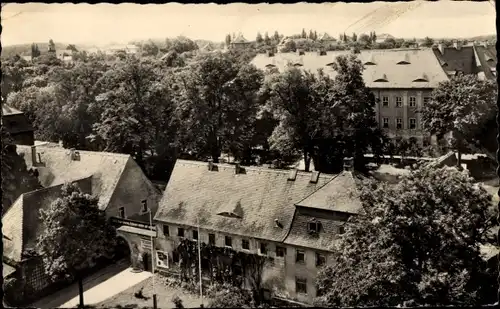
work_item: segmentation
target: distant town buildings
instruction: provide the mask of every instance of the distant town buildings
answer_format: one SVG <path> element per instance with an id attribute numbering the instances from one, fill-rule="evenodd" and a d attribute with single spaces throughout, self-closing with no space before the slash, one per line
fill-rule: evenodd
<path id="1" fill-rule="evenodd" d="M 233 40 L 232 40 L 229 46 L 229 49 L 233 49 L 240 50 L 248 48 L 251 44 L 253 42 L 246 40 L 242 34 L 240 34 Z"/>
<path id="2" fill-rule="evenodd" d="M 376 39 L 376 43 L 381 43 L 387 40 L 388 39 L 395 39 L 395 37 L 389 34 L 377 34 Z"/>

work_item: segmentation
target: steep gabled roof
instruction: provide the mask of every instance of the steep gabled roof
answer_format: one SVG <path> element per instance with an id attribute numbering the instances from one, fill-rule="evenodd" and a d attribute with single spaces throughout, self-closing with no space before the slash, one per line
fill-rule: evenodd
<path id="1" fill-rule="evenodd" d="M 22 259 L 22 253 L 27 249 L 35 247 L 37 238 L 43 226 L 39 216 L 40 209 L 48 209 L 53 201 L 60 197 L 63 184 L 58 185 L 22 194 L 3 216 L 2 221 L 2 233 L 9 238 L 3 240 L 4 248 L 4 256 L 19 263 Z M 91 177 L 81 179 L 77 180 L 74 183 L 78 185 L 82 192 L 91 194 L 92 181 Z"/>
<path id="2" fill-rule="evenodd" d="M 240 34 L 230 43 L 237 43 L 235 44 L 242 43 L 248 43 L 248 41 L 244 38 L 242 34 Z"/>
<path id="3" fill-rule="evenodd" d="M 440 82 L 447 81 L 448 77 L 441 67 L 438 60 L 432 49 L 399 49 L 395 50 L 361 50 L 357 56 L 364 64 L 372 58 L 376 60 L 376 65 L 366 65 L 363 74 L 363 78 L 368 88 L 405 88 L 409 89 L 416 88 L 424 89 L 437 87 Z M 336 57 L 340 55 L 350 55 L 351 51 L 328 51 L 326 56 L 321 56 L 316 52 L 306 52 L 303 56 L 296 53 L 276 53 L 273 58 L 273 63 L 279 71 L 284 71 L 289 63 L 297 63 L 300 59 L 303 64 L 302 69 L 315 73 L 318 69 L 322 69 L 332 77 L 335 77 L 337 72 L 327 66 L 334 62 Z M 271 61 L 267 55 L 259 54 L 251 61 L 257 68 L 264 69 Z M 424 73 L 428 76 L 428 82 L 424 82 L 414 83 L 415 76 Z M 405 56 L 409 58 L 411 63 L 404 65 L 397 65 L 397 59 L 405 59 Z M 388 82 L 380 83 L 375 81 L 381 77 L 384 73 L 386 75 Z"/>
<path id="4" fill-rule="evenodd" d="M 359 196 L 358 184 L 361 179 L 358 175 L 348 171 L 344 171 L 336 176 L 313 193 L 302 200 L 296 203 L 296 206 L 310 208 L 353 214 L 357 214 L 362 206 Z"/>
<path id="5" fill-rule="evenodd" d="M 133 159 L 129 155 L 103 152 L 82 151 L 78 149 L 79 155 L 79 160 L 72 160 L 70 156 L 70 150 L 68 149 L 46 146 L 36 146 L 37 156 L 37 160 L 42 159 L 33 166 L 31 147 L 18 145 L 17 152 L 24 157 L 28 169 L 33 167 L 39 172 L 39 179 L 42 186 L 47 187 L 58 185 L 68 181 L 72 181 L 86 177 L 92 176 L 92 194 L 99 195 L 99 205 L 102 210 L 106 209 L 128 162 Z"/>
<path id="6" fill-rule="evenodd" d="M 17 109 L 12 107 L 5 104 L 2 104 L 2 116 L 7 116 L 12 115 L 23 114 L 23 112 Z"/>
<path id="7" fill-rule="evenodd" d="M 177 160 L 168 184 L 154 219 L 160 222 L 196 227 L 199 219 L 200 228 L 260 239 L 275 241 L 282 241 L 285 237 L 292 222 L 295 210 L 294 203 L 301 200 L 332 179 L 334 175 L 320 175 L 317 183 L 311 183 L 311 173 L 298 172 L 295 180 L 288 180 L 290 172 L 265 168 L 244 167 L 244 173 L 235 175 L 235 167 L 227 164 L 215 164 L 218 168 L 209 172 L 207 163 L 193 161 Z M 274 224 L 277 218 L 281 227 Z M 238 216 L 230 216 L 231 212 Z"/>
<path id="8" fill-rule="evenodd" d="M 331 37 L 328 33 L 324 32 L 326 33 L 323 33 L 319 39 L 319 41 L 334 41 L 335 39 Z"/>

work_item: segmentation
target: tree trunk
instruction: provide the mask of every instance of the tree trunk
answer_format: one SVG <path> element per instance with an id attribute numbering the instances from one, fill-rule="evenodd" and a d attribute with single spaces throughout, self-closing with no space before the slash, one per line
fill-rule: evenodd
<path id="1" fill-rule="evenodd" d="M 81 275 L 79 275 L 78 279 L 79 297 L 79 306 L 80 308 L 84 308 L 84 297 L 83 280 L 83 276 Z"/>
<path id="2" fill-rule="evenodd" d="M 305 168 L 305 172 L 309 172 L 310 168 L 310 165 L 311 159 L 308 155 L 308 154 L 307 150 L 304 150 L 303 153 Z"/>
<path id="3" fill-rule="evenodd" d="M 462 168 L 462 163 L 461 165 L 462 161 L 461 159 L 462 151 L 461 153 L 460 149 L 461 148 L 457 149 L 457 166 L 460 171 Z"/>

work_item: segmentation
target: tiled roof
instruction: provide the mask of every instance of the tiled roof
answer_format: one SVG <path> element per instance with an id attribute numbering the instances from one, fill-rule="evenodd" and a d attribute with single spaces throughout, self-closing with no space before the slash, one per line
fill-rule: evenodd
<path id="1" fill-rule="evenodd" d="M 459 50 L 454 47 L 443 47 L 443 53 L 436 47 L 432 48 L 434 53 L 443 66 L 443 69 L 448 72 L 455 72 L 460 71 L 466 74 L 474 74 L 476 73 L 474 61 L 474 48 L 471 46 L 462 46 Z"/>
<path id="2" fill-rule="evenodd" d="M 352 172 L 344 171 L 336 176 L 323 186 L 302 200 L 296 203 L 297 206 L 327 210 L 352 214 L 357 214 L 362 207 L 359 195 L 358 185 L 361 178 Z"/>
<path id="3" fill-rule="evenodd" d="M 213 171 L 208 171 L 208 163 L 182 160 L 177 160 L 154 220 L 169 223 L 196 227 L 199 219 L 200 228 L 273 241 L 281 241 L 285 238 L 292 222 L 295 210 L 294 204 L 309 195 L 334 177 L 330 175 L 320 175 L 316 184 L 311 182 L 311 173 L 298 172 L 295 181 L 289 180 L 289 171 L 262 168 L 244 167 L 243 173 L 235 174 L 235 166 L 223 164 L 214 164 L 218 167 Z M 231 217 L 224 212 L 237 212 L 242 218 Z M 278 219 L 281 226 L 276 226 L 275 219 Z"/>
<path id="4" fill-rule="evenodd" d="M 231 42 L 233 43 L 248 43 L 248 41 L 244 38 L 242 34 L 239 34 L 234 40 L 234 41 Z"/>
<path id="5" fill-rule="evenodd" d="M 328 33 L 325 32 L 319 39 L 321 41 L 331 41 L 335 40 L 335 39 L 331 37 Z"/>
<path id="6" fill-rule="evenodd" d="M 42 161 L 35 166 L 39 174 L 39 179 L 42 186 L 47 187 L 56 185 L 90 176 L 92 176 L 92 194 L 99 195 L 99 204 L 101 209 L 105 210 L 112 196 L 129 160 L 133 160 L 129 155 L 112 153 L 84 151 L 79 150 L 79 160 L 71 160 L 69 149 L 41 146 L 36 146 L 37 160 L 39 155 Z M 32 158 L 31 147 L 18 145 L 17 152 L 23 155 L 28 168 L 33 167 Z"/>
<path id="7" fill-rule="evenodd" d="M 3 263 L 3 277 L 4 279 L 8 276 L 16 271 L 17 270 L 13 267 L 5 263 Z"/>
<path id="8" fill-rule="evenodd" d="M 10 106 L 3 104 L 2 105 L 2 116 L 5 116 L 19 114 L 23 114 L 23 112 Z"/>
<path id="9" fill-rule="evenodd" d="M 497 60 L 496 47 L 493 45 L 487 47 L 483 46 L 474 46 L 475 54 L 478 59 L 475 61 L 479 61 L 478 65 L 480 70 L 484 75 L 488 79 L 496 79 L 496 76 L 492 72 L 492 70 L 496 71 Z"/>
<path id="10" fill-rule="evenodd" d="M 290 231 L 284 241 L 285 244 L 310 248 L 328 251 L 331 250 L 332 246 L 337 239 L 337 235 L 339 235 L 339 228 L 344 225 L 344 222 L 331 219 L 326 219 L 314 217 L 306 213 L 300 209 L 297 209 Z M 320 224 L 320 232 L 312 234 L 308 231 L 308 223 L 314 220 Z"/>
<path id="11" fill-rule="evenodd" d="M 365 65 L 365 69 L 363 73 L 363 78 L 368 88 L 435 88 L 440 83 L 449 79 L 441 67 L 434 53 L 431 49 L 426 49 L 421 49 L 370 50 L 362 50 L 358 56 L 362 63 L 371 62 L 375 65 Z M 328 65 L 334 62 L 337 56 L 350 54 L 350 51 L 328 51 L 326 55 L 321 56 L 316 52 L 306 52 L 303 56 L 296 53 L 278 53 L 271 57 L 264 54 L 259 54 L 251 61 L 255 66 L 264 70 L 268 64 L 273 64 L 281 71 L 285 70 L 289 63 L 293 64 L 298 63 L 303 64 L 302 69 L 308 70 L 316 73 L 318 69 L 322 69 L 332 77 L 336 76 L 336 72 Z M 423 75 L 427 76 L 428 82 L 420 81 L 414 82 L 416 78 Z M 387 82 L 376 82 L 380 77 L 386 75 Z M 407 60 L 410 64 L 396 64 L 401 60 Z"/>
<path id="12" fill-rule="evenodd" d="M 39 216 L 40 209 L 47 209 L 53 201 L 60 197 L 62 184 L 22 194 L 3 216 L 2 221 L 3 226 L 1 232 L 11 240 L 3 239 L 4 249 L 3 255 L 16 262 L 22 261 L 22 252 L 26 249 L 35 247 L 37 238 L 43 226 Z M 89 177 L 74 181 L 84 193 L 91 193 L 92 179 Z"/>

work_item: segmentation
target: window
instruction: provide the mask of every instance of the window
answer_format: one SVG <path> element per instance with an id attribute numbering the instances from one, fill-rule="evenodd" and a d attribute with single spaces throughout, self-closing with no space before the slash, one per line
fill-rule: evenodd
<path id="1" fill-rule="evenodd" d="M 309 222 L 308 225 L 308 231 L 314 233 L 320 232 L 319 231 L 319 222 Z"/>
<path id="2" fill-rule="evenodd" d="M 384 107 L 388 107 L 389 105 L 389 97 L 387 96 L 383 96 L 382 99 L 382 104 Z"/>
<path id="3" fill-rule="evenodd" d="M 120 207 L 119 210 L 119 217 L 121 218 L 125 218 L 125 209 L 124 207 Z"/>
<path id="4" fill-rule="evenodd" d="M 389 118 L 383 118 L 383 128 L 389 128 Z"/>
<path id="5" fill-rule="evenodd" d="M 232 247 L 232 238 L 229 236 L 225 236 L 225 246 L 230 247 Z"/>
<path id="6" fill-rule="evenodd" d="M 409 106 L 412 107 L 416 107 L 416 97 L 410 97 L 409 100 Z"/>
<path id="7" fill-rule="evenodd" d="M 276 256 L 279 257 L 284 257 L 286 254 L 286 248 L 278 246 L 276 246 Z"/>
<path id="8" fill-rule="evenodd" d="M 242 249 L 247 250 L 251 249 L 250 248 L 249 243 L 249 241 L 245 239 L 242 239 Z"/>
<path id="9" fill-rule="evenodd" d="M 198 232 L 197 230 L 193 230 L 192 232 L 192 236 L 193 240 L 198 240 Z"/>
<path id="10" fill-rule="evenodd" d="M 301 250 L 297 250 L 296 253 L 296 263 L 305 263 L 305 252 Z"/>
<path id="11" fill-rule="evenodd" d="M 343 226 L 339 226 L 338 231 L 339 234 L 344 234 L 345 232 L 345 227 Z"/>
<path id="12" fill-rule="evenodd" d="M 424 97 L 423 99 L 423 103 L 426 104 L 430 102 L 430 97 Z"/>
<path id="13" fill-rule="evenodd" d="M 402 107 L 402 97 L 396 97 L 396 107 Z"/>
<path id="14" fill-rule="evenodd" d="M 260 254 L 264 255 L 267 254 L 267 245 L 266 243 L 262 243 L 261 241 L 260 246 Z"/>
<path id="15" fill-rule="evenodd" d="M 165 225 L 163 225 L 163 233 L 165 236 L 169 236 L 170 235 L 169 230 L 169 226 Z"/>
<path id="16" fill-rule="evenodd" d="M 319 253 L 316 253 L 316 266 L 319 267 L 325 264 L 326 263 L 326 259 L 324 255 Z"/>
<path id="17" fill-rule="evenodd" d="M 180 237 L 184 237 L 184 228 L 178 228 L 178 233 L 176 234 Z"/>
<path id="18" fill-rule="evenodd" d="M 147 200 L 143 200 L 142 202 L 141 200 L 142 208 L 141 206 L 141 210 L 143 213 L 147 213 L 148 211 Z"/>
<path id="19" fill-rule="evenodd" d="M 302 278 L 296 278 L 296 293 L 307 294 L 307 280 Z"/>
<path id="20" fill-rule="evenodd" d="M 412 129 L 416 129 L 416 119 L 414 118 L 410 118 L 409 121 L 409 128 Z"/>
<path id="21" fill-rule="evenodd" d="M 215 246 L 216 242 L 215 241 L 215 234 L 210 233 L 209 236 L 209 245 Z"/>
<path id="22" fill-rule="evenodd" d="M 403 123 L 402 125 L 402 120 L 401 118 L 397 118 L 396 121 L 396 128 L 398 129 L 402 129 Z"/>

